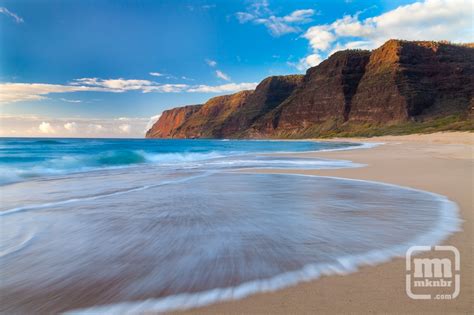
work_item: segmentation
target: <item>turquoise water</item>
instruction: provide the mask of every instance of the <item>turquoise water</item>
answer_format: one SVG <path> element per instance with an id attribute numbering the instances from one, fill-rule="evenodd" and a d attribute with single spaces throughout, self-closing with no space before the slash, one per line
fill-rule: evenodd
<path id="1" fill-rule="evenodd" d="M 243 155 L 251 153 L 291 152 L 299 152 L 337 149 L 358 145 L 346 143 L 322 143 L 307 141 L 252 141 L 244 140 L 240 141 L 232 140 L 175 140 L 131 139 L 59 139 L 37 138 L 1 138 L 0 143 L 0 184 L 15 182 L 35 177 L 47 176 L 109 168 L 126 167 L 144 164 L 169 165 L 176 165 L 225 157 Z"/>

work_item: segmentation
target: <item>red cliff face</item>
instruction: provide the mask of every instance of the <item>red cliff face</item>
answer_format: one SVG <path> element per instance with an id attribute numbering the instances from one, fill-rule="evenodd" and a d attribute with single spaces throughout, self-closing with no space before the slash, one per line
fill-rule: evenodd
<path id="1" fill-rule="evenodd" d="M 176 108 L 164 111 L 159 119 L 146 134 L 146 138 L 174 138 L 174 132 L 184 123 L 188 120 L 191 115 L 199 110 L 203 105 L 189 105 L 182 107 Z"/>
<path id="2" fill-rule="evenodd" d="M 370 59 L 353 100 L 349 121 L 353 122 L 388 123 L 399 123 L 407 120 L 467 111 L 472 97 L 474 70 L 474 49 L 467 47 L 435 42 L 412 42 L 392 40 L 372 52 Z"/>
<path id="3" fill-rule="evenodd" d="M 342 51 L 336 53 L 319 65 L 308 70 L 301 85 L 276 109 L 268 113 L 264 119 L 254 125 L 254 129 L 259 131 L 263 134 L 297 135 L 317 124 L 341 122 L 347 119 L 352 99 L 370 56 L 370 51 Z"/>
<path id="4" fill-rule="evenodd" d="M 427 121 L 455 114 L 467 120 L 472 120 L 474 81 L 474 45 L 457 45 L 441 42 L 415 42 L 391 40 L 374 51 L 342 51 L 334 54 L 319 65 L 308 70 L 305 76 L 284 76 L 270 77 L 262 81 L 254 91 L 245 91 L 230 95 L 213 98 L 201 107 L 191 106 L 164 112 L 161 118 L 147 133 L 147 137 L 198 137 L 221 138 L 250 137 L 310 137 L 356 126 L 388 126 L 413 121 Z"/>
<path id="5" fill-rule="evenodd" d="M 171 138 L 232 138 L 241 137 L 243 133 L 256 121 L 263 115 L 277 106 L 289 96 L 303 79 L 303 75 L 290 75 L 288 76 L 275 76 L 267 78 L 260 83 L 254 91 L 244 91 L 229 95 L 215 97 L 211 99 L 199 108 L 191 112 L 185 111 L 189 114 L 182 122 L 179 118 L 183 117 L 183 114 L 178 115 L 179 111 L 173 115 L 166 111 L 149 131 L 146 137 Z M 178 120 L 175 116 L 179 116 Z"/>
<path id="6" fill-rule="evenodd" d="M 304 75 L 289 75 L 287 76 L 274 76 L 264 79 L 256 88 L 254 92 L 250 94 L 246 100 L 245 105 L 231 115 L 222 125 L 220 134 L 224 137 L 232 138 L 245 136 L 251 126 L 256 122 L 260 120 L 263 116 L 277 107 L 290 96 L 299 85 L 303 82 Z"/>
<path id="7" fill-rule="evenodd" d="M 173 138 L 219 138 L 222 136 L 220 131 L 223 124 L 229 116 L 239 110 L 245 103 L 252 91 L 242 91 L 234 94 L 215 97 L 206 102 L 200 109 L 187 118 L 188 119 L 173 132 Z"/>

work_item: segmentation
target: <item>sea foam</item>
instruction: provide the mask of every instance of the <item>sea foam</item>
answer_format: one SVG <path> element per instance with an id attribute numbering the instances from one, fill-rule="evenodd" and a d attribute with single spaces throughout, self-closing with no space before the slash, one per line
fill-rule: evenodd
<path id="1" fill-rule="evenodd" d="M 457 205 L 442 195 L 395 185 L 363 180 L 344 179 L 335 177 L 325 177 L 306 175 L 288 175 L 292 176 L 298 176 L 322 178 L 327 178 L 360 184 L 366 183 L 385 187 L 398 191 L 407 191 L 423 195 L 435 201 L 439 207 L 436 214 L 437 218 L 433 225 L 426 231 L 400 244 L 396 244 L 386 248 L 370 250 L 360 254 L 341 256 L 331 263 L 312 263 L 304 265 L 301 269 L 281 273 L 269 278 L 245 282 L 235 286 L 222 288 L 217 288 L 195 293 L 184 293 L 158 298 L 139 301 L 124 302 L 69 311 L 65 314 L 139 314 L 151 312 L 166 312 L 206 306 L 214 303 L 240 299 L 256 293 L 271 292 L 303 282 L 316 279 L 324 275 L 345 274 L 357 271 L 359 267 L 366 265 L 373 265 L 389 261 L 395 257 L 403 257 L 409 247 L 419 245 L 433 245 L 438 244 L 444 240 L 451 234 L 461 229 L 462 220 L 459 218 Z"/>
<path id="2" fill-rule="evenodd" d="M 35 291 L 54 295 L 67 306 L 67 299 L 80 299 L 80 293 L 94 290 L 98 283 L 109 282 L 116 284 L 99 291 L 90 303 L 106 305 L 72 311 L 76 313 L 91 313 L 130 314 L 151 311 L 161 312 L 201 306 L 220 301 L 242 298 L 254 293 L 272 291 L 325 275 L 351 273 L 362 265 L 375 264 L 403 255 L 410 245 L 434 245 L 461 227 L 456 206 L 445 197 L 413 189 L 373 182 L 335 178 L 295 175 L 234 173 L 226 169 L 203 176 L 185 176 L 172 183 L 115 194 L 34 209 L 36 211 L 16 211 L 2 217 L 6 229 L 21 226 L 26 232 L 33 231 L 34 235 L 27 245 L 1 257 L 2 269 L 1 291 L 6 294 L 13 288 L 34 296 Z M 41 301 L 40 307 L 54 312 L 63 311 L 52 301 Z M 11 305 L 15 300 L 8 299 L 5 308 L 11 311 L 21 310 L 21 305 Z M 136 175 L 124 170 L 108 179 L 120 176 L 132 180 Z M 78 176 L 77 180 L 67 179 L 69 189 L 86 179 Z M 66 295 L 64 287 L 76 288 Z M 142 179 L 150 184 L 153 177 Z"/>
<path id="3" fill-rule="evenodd" d="M 333 177 L 325 177 L 329 178 L 357 183 L 366 183 L 384 186 L 398 190 L 415 192 L 433 198 L 439 205 L 436 222 L 426 231 L 401 244 L 397 244 L 387 248 L 370 250 L 362 254 L 341 256 L 331 263 L 312 263 L 304 265 L 301 269 L 282 273 L 269 278 L 250 281 L 231 287 L 219 288 L 193 293 L 183 293 L 161 298 L 138 301 L 117 303 L 89 308 L 69 311 L 65 314 L 141 314 L 149 312 L 167 312 L 205 306 L 218 302 L 240 299 L 256 293 L 270 292 L 291 286 L 299 283 L 316 279 L 323 275 L 346 274 L 357 271 L 359 267 L 366 265 L 374 265 L 388 261 L 395 257 L 403 257 L 409 247 L 422 244 L 434 245 L 438 244 L 451 234 L 460 230 L 462 221 L 459 217 L 457 205 L 441 195 L 410 188 L 395 185 L 363 180 L 352 180 Z M 288 175 L 292 176 L 299 176 L 314 177 L 310 175 Z"/>

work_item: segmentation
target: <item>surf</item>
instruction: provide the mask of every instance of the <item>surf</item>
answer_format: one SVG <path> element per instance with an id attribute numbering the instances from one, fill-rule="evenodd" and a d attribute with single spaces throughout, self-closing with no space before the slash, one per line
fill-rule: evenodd
<path id="1" fill-rule="evenodd" d="M 339 149 L 359 146 L 359 144 L 343 143 L 320 143 L 312 141 L 289 141 L 235 140 L 224 141 L 218 140 L 154 140 L 132 139 L 56 139 L 2 138 L 0 142 L 0 185 L 4 185 L 39 178 L 105 169 L 134 167 L 141 165 L 173 165 L 177 167 L 194 162 L 241 155 L 263 153 L 292 152 L 301 152 Z"/>
<path id="2" fill-rule="evenodd" d="M 352 273 L 361 266 L 377 264 L 403 254 L 410 244 L 436 244 L 461 227 L 455 204 L 443 196 L 403 187 L 374 182 L 325 177 L 276 174 L 237 173 L 227 169 L 160 185 L 78 200 L 68 204 L 51 204 L 44 207 L 11 213 L 2 217 L 5 227 L 22 227 L 27 231 L 37 230 L 27 245 L 1 258 L 5 275 L 1 290 L 6 293 L 10 286 L 17 287 L 26 282 L 34 292 L 49 292 L 65 299 L 76 297 L 62 295 L 63 286 L 76 286 L 77 292 L 94 291 L 95 282 L 120 280 L 120 290 L 109 288 L 89 303 L 106 305 L 70 311 L 74 313 L 138 313 L 152 311 L 168 311 L 206 305 L 220 301 L 238 299 L 255 293 L 272 291 L 325 275 Z M 20 266 L 16 257 L 30 254 L 22 273 L 12 272 Z M 126 175 L 127 171 L 108 175 L 110 179 Z M 44 268 L 44 261 L 54 273 L 37 271 Z M 60 310 L 53 304 L 44 307 L 55 312 Z M 75 277 L 88 278 L 79 285 Z M 140 269 L 133 268 L 133 261 L 140 262 Z M 379 202 L 367 203 L 374 195 Z M 136 271 L 144 272 L 146 276 L 137 276 Z M 97 279 L 86 275 L 101 275 Z"/>

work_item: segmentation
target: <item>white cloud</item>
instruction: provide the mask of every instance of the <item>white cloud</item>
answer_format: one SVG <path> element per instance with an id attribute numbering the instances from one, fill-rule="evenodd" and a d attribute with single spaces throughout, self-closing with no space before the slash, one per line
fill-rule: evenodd
<path id="1" fill-rule="evenodd" d="M 68 131 L 73 133 L 77 131 L 77 123 L 73 122 L 68 122 L 64 124 L 64 128 Z"/>
<path id="2" fill-rule="evenodd" d="M 165 74 L 163 74 L 159 72 L 150 72 L 149 75 L 157 77 L 160 77 L 164 75 Z"/>
<path id="3" fill-rule="evenodd" d="M 272 17 L 255 19 L 254 23 L 258 24 L 262 24 L 266 26 L 269 31 L 273 36 L 278 37 L 285 34 L 292 33 L 300 32 L 301 30 L 298 26 L 294 26 L 287 23 L 282 19 L 284 18 L 279 18 L 274 16 L 270 16 Z"/>
<path id="4" fill-rule="evenodd" d="M 219 70 L 215 70 L 217 71 L 215 72 L 217 77 L 221 79 L 226 81 L 230 81 L 231 79 L 228 75 Z"/>
<path id="5" fill-rule="evenodd" d="M 227 83 L 229 84 L 219 85 L 217 86 L 201 85 L 194 87 L 188 90 L 188 92 L 214 93 L 235 92 L 243 90 L 248 90 L 255 89 L 255 87 L 259 84 L 257 83 L 242 83 L 238 84 L 234 83 Z"/>
<path id="6" fill-rule="evenodd" d="M 179 79 L 179 77 L 169 74 L 160 72 L 149 72 L 149 75 L 156 77 L 163 77 L 167 79 Z M 184 80 L 194 80 L 182 75 L 180 78 Z"/>
<path id="7" fill-rule="evenodd" d="M 61 98 L 59 99 L 65 102 L 74 103 L 79 103 L 83 101 L 79 100 L 69 99 L 63 98 Z"/>
<path id="8" fill-rule="evenodd" d="M 255 2 L 247 8 L 247 12 L 237 12 L 236 15 L 237 20 L 242 24 L 250 22 L 257 24 L 264 25 L 273 36 L 277 37 L 286 34 L 300 32 L 301 28 L 297 25 L 308 23 L 312 21 L 311 17 L 316 13 L 313 9 L 306 9 L 293 11 L 289 15 L 281 16 L 276 16 L 273 11 L 269 8 L 268 1 L 261 1 Z"/>
<path id="9" fill-rule="evenodd" d="M 156 85 L 148 86 L 142 88 L 143 93 L 155 92 L 164 93 L 172 93 L 185 92 L 186 90 L 189 86 L 185 84 L 164 84 L 160 85 Z"/>
<path id="10" fill-rule="evenodd" d="M 226 81 L 231 81 L 231 80 L 230 76 L 226 74 L 220 70 L 217 69 L 215 72 L 215 75 L 219 78 Z M 215 67 L 217 66 L 217 62 L 213 60 L 207 59 L 206 58 L 206 63 L 211 67 Z"/>
<path id="11" fill-rule="evenodd" d="M 0 115 L 0 136 L 4 137 L 13 136 L 17 136 L 38 137 L 46 135 L 60 137 L 123 137 L 125 132 L 128 137 L 136 137 L 140 138 L 144 137 L 144 131 L 150 119 L 148 118 L 126 117 L 97 119 L 99 118 L 60 118 L 40 117 L 28 115 Z M 127 127 L 119 127 L 123 125 L 130 125 L 129 132 L 126 133 Z"/>
<path id="12" fill-rule="evenodd" d="M 211 67 L 213 67 L 217 66 L 217 62 L 215 60 L 207 59 L 205 60 L 207 64 Z"/>
<path id="13" fill-rule="evenodd" d="M 314 51 L 321 50 L 327 50 L 331 46 L 332 42 L 336 39 L 336 35 L 331 31 L 330 26 L 326 25 L 319 26 L 313 26 L 307 30 L 303 37 L 309 40 L 310 45 Z"/>
<path id="14" fill-rule="evenodd" d="M 129 134 L 131 130 L 131 126 L 128 124 L 121 124 L 123 125 L 119 125 L 119 128 L 120 132 L 127 134 Z"/>
<path id="15" fill-rule="evenodd" d="M 308 40 L 313 51 L 312 55 L 300 60 L 300 66 L 307 62 L 307 65 L 315 65 L 306 59 L 313 58 L 315 62 L 322 60 L 321 56 L 326 56 L 338 50 L 345 49 L 372 49 L 379 46 L 389 39 L 420 40 L 448 40 L 456 42 L 472 41 L 474 36 L 474 29 L 471 24 L 474 18 L 472 0 L 426 0 L 402 6 L 377 16 L 364 19 L 359 18 L 360 12 L 354 15 L 347 15 L 329 24 L 317 25 L 309 28 L 303 36 Z"/>
<path id="16" fill-rule="evenodd" d="M 54 134 L 55 132 L 55 130 L 49 122 L 42 122 L 38 127 L 38 128 L 41 133 L 48 134 Z"/>
<path id="17" fill-rule="evenodd" d="M 59 93 L 86 92 L 85 91 L 101 92 L 122 93 L 130 91 L 139 91 L 143 93 L 157 92 L 158 93 L 183 93 L 192 92 L 205 85 L 171 84 L 162 84 L 148 80 L 126 79 L 121 79 L 80 78 L 72 81 L 71 83 L 63 85 L 57 84 L 31 83 L 0 83 L 0 104 L 6 104 L 23 101 L 34 101 L 46 99 L 48 94 Z M 231 80 L 227 75 L 219 71 L 219 77 L 225 80 Z M 62 101 L 77 103 L 81 101 L 78 100 L 61 98 Z M 220 89 L 217 87 L 209 87 L 210 91 Z M 250 83 L 239 83 L 243 85 Z"/>
<path id="18" fill-rule="evenodd" d="M 285 16 L 282 18 L 285 22 L 290 23 L 307 23 L 312 21 L 311 17 L 315 14 L 315 11 L 311 9 L 305 9 L 301 10 L 298 10 L 294 11 L 289 15 Z"/>
<path id="19" fill-rule="evenodd" d="M 104 90 L 101 88 L 96 88 L 81 86 L 60 85 L 54 84 L 32 83 L 10 83 L 0 83 L 0 103 L 7 103 L 20 101 L 35 100 L 39 100 L 44 99 L 46 94 L 55 93 L 64 93 L 82 91 L 93 90 L 97 91 Z"/>
<path id="20" fill-rule="evenodd" d="M 4 7 L 0 7 L 0 13 L 5 15 L 9 16 L 14 19 L 16 23 L 22 23 L 24 22 L 23 18 L 22 18 L 16 14 L 10 11 L 6 8 Z"/>
<path id="21" fill-rule="evenodd" d="M 87 129 L 86 130 L 87 133 L 92 134 L 100 134 L 100 133 L 105 131 L 106 129 L 103 125 L 99 124 L 89 124 Z"/>
<path id="22" fill-rule="evenodd" d="M 288 62 L 288 65 L 292 66 L 296 68 L 300 71 L 304 71 L 309 68 L 317 65 L 323 61 L 324 59 L 321 55 L 314 53 L 316 54 L 312 54 L 300 59 L 297 63 L 292 62 Z"/>
<path id="23" fill-rule="evenodd" d="M 237 11 L 236 16 L 239 22 L 243 24 L 251 21 L 257 18 L 252 14 L 245 12 L 238 12 Z"/>
<path id="24" fill-rule="evenodd" d="M 121 78 L 115 79 L 86 78 L 79 79 L 75 79 L 70 85 L 85 85 L 86 87 L 97 88 L 101 88 L 111 92 L 122 92 L 134 90 L 142 90 L 147 87 L 157 85 L 157 83 L 148 80 L 126 79 Z"/>

